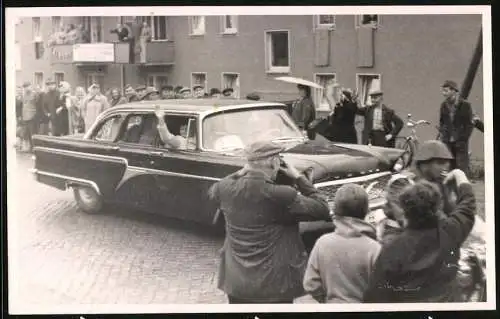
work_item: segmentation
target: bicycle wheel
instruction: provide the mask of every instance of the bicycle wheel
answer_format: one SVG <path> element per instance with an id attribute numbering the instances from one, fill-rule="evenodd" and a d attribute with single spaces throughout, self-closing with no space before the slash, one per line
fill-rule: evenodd
<path id="1" fill-rule="evenodd" d="M 403 159 L 407 165 L 408 166 L 412 164 L 413 159 L 416 149 L 415 141 L 409 137 L 396 137 L 395 146 L 395 148 L 400 149 L 404 151 Z"/>

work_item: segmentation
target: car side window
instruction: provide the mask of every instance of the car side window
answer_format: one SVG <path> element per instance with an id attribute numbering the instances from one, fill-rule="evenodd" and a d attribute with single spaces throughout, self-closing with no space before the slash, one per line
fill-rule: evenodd
<path id="1" fill-rule="evenodd" d="M 122 115 L 115 115 L 103 121 L 103 124 L 99 126 L 98 130 L 94 133 L 93 139 L 100 141 L 114 142 L 117 138 L 120 131 L 120 128 L 124 118 Z"/>

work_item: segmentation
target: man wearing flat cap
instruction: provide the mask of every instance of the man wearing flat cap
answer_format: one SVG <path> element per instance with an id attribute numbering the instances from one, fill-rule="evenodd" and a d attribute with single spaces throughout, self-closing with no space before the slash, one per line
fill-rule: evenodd
<path id="1" fill-rule="evenodd" d="M 211 88 L 213 89 L 210 89 L 210 96 L 211 98 L 215 98 L 217 99 L 221 97 L 221 93 L 219 89 L 215 88 Z"/>
<path id="2" fill-rule="evenodd" d="M 370 93 L 372 104 L 367 107 L 359 107 L 356 113 L 365 117 L 364 128 L 362 134 L 362 144 L 370 144 L 376 146 L 395 148 L 395 139 L 401 130 L 404 124 L 401 118 L 395 114 L 394 110 L 383 104 L 383 92 L 380 90 L 375 90 Z"/>
<path id="3" fill-rule="evenodd" d="M 193 88 L 193 96 L 196 98 L 204 98 L 205 96 L 205 90 L 203 86 L 199 85 L 195 85 Z"/>
<path id="4" fill-rule="evenodd" d="M 146 92 L 147 87 L 144 85 L 139 85 L 135 90 L 138 97 L 140 101 L 142 101 Z"/>
<path id="5" fill-rule="evenodd" d="M 191 91 L 192 90 L 186 87 L 184 87 L 179 90 L 179 98 L 186 99 L 188 99 L 192 97 Z"/>
<path id="6" fill-rule="evenodd" d="M 284 151 L 283 146 L 270 142 L 256 142 L 245 149 L 247 164 L 242 170 L 226 177 L 212 186 L 208 195 L 218 206 L 224 217 L 226 228 L 226 237 L 221 253 L 218 287 L 228 295 L 229 303 L 292 303 L 295 298 L 304 295 L 302 281 L 307 263 L 307 254 L 299 232 L 299 221 L 330 220 L 328 204 L 309 180 L 290 164 L 281 162 L 280 153 Z M 277 184 L 276 179 L 279 172 L 294 182 L 295 187 Z"/>
<path id="7" fill-rule="evenodd" d="M 234 89 L 232 88 L 225 88 L 222 92 L 223 97 L 226 98 L 234 98 L 233 96 L 234 92 Z"/>
<path id="8" fill-rule="evenodd" d="M 162 86 L 160 90 L 160 95 L 161 99 L 175 99 L 175 94 L 173 86 L 169 85 L 165 85 L 167 86 Z"/>
<path id="9" fill-rule="evenodd" d="M 446 80 L 442 86 L 442 93 L 445 98 L 440 107 L 440 140 L 447 145 L 454 157 L 452 164 L 452 168 L 459 168 L 467 174 L 469 173 L 469 157 L 468 153 L 469 149 L 469 139 L 472 133 L 474 127 L 473 120 L 473 113 L 470 103 L 463 99 L 460 95 L 458 86 L 454 81 Z"/>
<path id="10" fill-rule="evenodd" d="M 40 121 L 39 133 L 47 135 L 50 131 L 53 135 L 55 130 L 54 123 L 54 119 L 56 115 L 56 109 L 58 108 L 59 98 L 59 93 L 57 90 L 57 86 L 55 81 L 50 78 L 45 81 L 46 91 L 42 96 L 42 105 L 39 119 Z"/>

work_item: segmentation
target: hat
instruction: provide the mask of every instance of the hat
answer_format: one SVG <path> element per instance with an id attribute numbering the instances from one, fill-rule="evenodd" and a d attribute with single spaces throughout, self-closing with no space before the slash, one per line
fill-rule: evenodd
<path id="1" fill-rule="evenodd" d="M 232 88 L 225 88 L 222 92 L 223 95 L 226 95 L 228 92 L 229 94 L 234 92 L 234 89 Z"/>
<path id="2" fill-rule="evenodd" d="M 176 86 L 174 89 L 174 92 L 180 93 L 178 92 L 184 87 L 180 86 Z"/>
<path id="3" fill-rule="evenodd" d="M 344 89 L 343 91 L 342 89 L 342 93 L 347 97 L 347 99 L 351 100 L 352 98 L 352 92 L 348 90 Z"/>
<path id="4" fill-rule="evenodd" d="M 22 86 L 24 88 L 31 86 L 31 82 L 27 81 L 25 81 Z"/>
<path id="5" fill-rule="evenodd" d="M 382 91 L 377 89 L 378 90 L 374 90 L 368 94 L 371 96 L 378 96 L 383 95 L 383 92 Z"/>
<path id="6" fill-rule="evenodd" d="M 246 99 L 249 100 L 259 101 L 260 100 L 260 96 L 257 93 L 253 92 L 255 93 L 251 93 L 246 96 Z"/>
<path id="7" fill-rule="evenodd" d="M 137 86 L 135 90 L 137 91 L 146 90 L 146 86 L 144 85 L 140 85 L 138 86 Z"/>
<path id="8" fill-rule="evenodd" d="M 203 89 L 204 87 L 200 85 L 195 85 L 194 87 L 193 85 L 193 90 L 199 89 Z"/>
<path id="9" fill-rule="evenodd" d="M 212 88 L 210 91 L 210 95 L 221 94 L 220 90 L 216 88 Z"/>
<path id="10" fill-rule="evenodd" d="M 51 78 L 48 78 L 45 82 L 46 85 L 55 84 L 57 83 Z"/>
<path id="11" fill-rule="evenodd" d="M 186 87 L 184 87 L 180 89 L 179 92 L 180 93 L 189 92 L 192 90 Z"/>
<path id="12" fill-rule="evenodd" d="M 161 91 L 162 91 L 166 90 L 171 91 L 173 90 L 173 86 L 169 85 L 165 85 L 161 87 Z"/>
<path id="13" fill-rule="evenodd" d="M 276 155 L 284 151 L 285 149 L 284 147 L 275 143 L 267 141 L 259 141 L 249 145 L 245 149 L 245 154 L 248 161 L 252 161 L 259 160 L 271 157 Z"/>
<path id="14" fill-rule="evenodd" d="M 443 83 L 442 88 L 444 88 L 446 87 L 451 89 L 457 92 L 459 91 L 458 86 L 456 82 L 449 80 L 447 80 Z"/>
<path id="15" fill-rule="evenodd" d="M 452 160 L 453 156 L 446 145 L 440 141 L 436 140 L 428 140 L 421 144 L 416 155 L 415 160 L 417 162 L 425 161 L 433 159 L 441 159 Z"/>

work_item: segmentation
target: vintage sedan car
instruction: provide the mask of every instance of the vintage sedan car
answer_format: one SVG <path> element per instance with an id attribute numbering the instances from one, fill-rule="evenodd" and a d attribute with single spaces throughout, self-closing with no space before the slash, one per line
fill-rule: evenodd
<path id="1" fill-rule="evenodd" d="M 401 160 L 402 150 L 359 145 L 342 144 L 306 139 L 287 113 L 285 104 L 240 100 L 197 99 L 193 100 L 176 100 L 146 101 L 116 106 L 103 112 L 83 137 L 69 136 L 64 137 L 34 136 L 34 175 L 39 182 L 64 190 L 72 188 L 77 205 L 86 213 L 99 213 L 106 202 L 133 207 L 144 211 L 212 225 L 223 225 L 223 216 L 208 198 L 207 191 L 213 183 L 243 167 L 245 163 L 243 148 L 256 140 L 270 140 L 285 145 L 284 158 L 302 171 L 307 170 L 315 185 L 332 200 L 337 188 L 346 183 L 359 183 L 369 188 L 370 206 L 374 210 L 384 205 L 383 188 L 389 177 L 406 166 Z M 188 142 L 185 149 L 170 149 L 163 147 L 158 136 L 154 139 L 142 139 L 140 135 L 129 134 L 133 130 L 145 134 L 150 130 L 156 130 L 156 120 L 154 112 L 157 107 L 165 111 L 165 120 L 171 132 L 177 135 L 183 134 Z M 317 221 L 302 223 L 301 228 L 304 232 L 320 229 L 332 229 L 332 222 Z"/>

